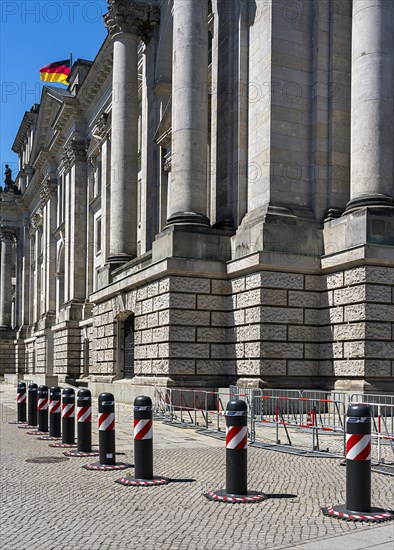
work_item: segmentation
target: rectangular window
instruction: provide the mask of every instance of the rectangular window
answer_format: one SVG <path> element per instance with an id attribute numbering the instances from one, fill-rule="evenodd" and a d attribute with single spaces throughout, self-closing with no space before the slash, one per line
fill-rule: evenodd
<path id="1" fill-rule="evenodd" d="M 95 253 L 97 254 L 101 252 L 101 236 L 102 226 L 101 217 L 95 219 Z"/>

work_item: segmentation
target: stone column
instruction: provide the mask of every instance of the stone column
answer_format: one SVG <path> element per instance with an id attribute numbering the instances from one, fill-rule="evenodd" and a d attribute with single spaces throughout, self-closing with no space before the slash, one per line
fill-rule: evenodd
<path id="1" fill-rule="evenodd" d="M 207 154 L 208 132 L 208 25 L 207 21 L 208 9 L 208 0 L 177 0 L 174 5 L 173 36 L 172 131 L 172 170 L 168 204 L 168 224 L 209 225 L 207 214 Z"/>
<path id="2" fill-rule="evenodd" d="M 86 143 L 84 140 L 72 139 L 66 151 L 71 168 L 70 173 L 70 209 L 68 213 L 70 223 L 66 237 L 69 247 L 69 254 L 68 267 L 65 268 L 69 273 L 68 301 L 73 300 L 81 303 L 86 297 L 86 237 L 87 221 L 86 216 L 87 194 L 87 175 L 86 152 Z"/>
<path id="3" fill-rule="evenodd" d="M 0 330 L 11 330 L 11 309 L 12 303 L 11 299 L 12 291 L 12 253 L 13 233 L 3 228 L 0 233 L 1 246 L 0 289 Z"/>
<path id="4" fill-rule="evenodd" d="M 146 40 L 149 35 L 150 24 L 158 19 L 158 9 L 142 3 L 125 0 L 109 0 L 109 8 L 104 20 L 113 41 L 113 77 L 112 100 L 112 123 L 111 178 L 110 235 L 108 263 L 115 266 L 121 264 L 137 255 L 137 198 L 138 176 L 138 119 L 139 111 L 138 88 L 138 45 L 141 39 Z"/>
<path id="5" fill-rule="evenodd" d="M 394 2 L 390 0 L 353 0 L 352 55 L 351 115 L 351 199 L 347 206 L 347 212 L 366 206 L 394 207 L 393 170 L 393 45 L 394 21 Z"/>

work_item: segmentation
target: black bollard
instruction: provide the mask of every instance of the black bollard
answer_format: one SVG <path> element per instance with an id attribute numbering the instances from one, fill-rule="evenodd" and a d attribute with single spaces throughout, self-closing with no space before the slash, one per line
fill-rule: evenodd
<path id="1" fill-rule="evenodd" d="M 28 425 L 32 427 L 37 427 L 37 392 L 38 386 L 34 383 L 30 383 L 28 389 Z"/>
<path id="2" fill-rule="evenodd" d="M 226 491 L 227 495 L 247 495 L 247 406 L 245 402 L 241 400 L 234 400 L 227 403 L 226 420 Z"/>
<path id="3" fill-rule="evenodd" d="M 49 411 L 50 425 L 50 429 L 49 436 L 55 438 L 61 438 L 61 388 L 57 386 L 51 387 L 49 392 L 50 398 Z"/>
<path id="4" fill-rule="evenodd" d="M 91 392 L 87 389 L 82 389 L 78 391 L 77 398 L 77 418 L 78 440 L 78 451 L 87 453 L 91 452 L 92 441 L 91 426 L 92 411 L 91 407 L 92 403 L 91 398 Z"/>
<path id="5" fill-rule="evenodd" d="M 110 393 L 100 393 L 98 401 L 98 416 L 99 438 L 99 463 L 84 465 L 83 468 L 90 470 L 100 470 L 104 471 L 109 470 L 121 470 L 131 466 L 125 463 L 116 463 L 115 442 L 115 405 L 114 396 Z"/>
<path id="6" fill-rule="evenodd" d="M 346 428 L 346 507 L 348 510 L 361 512 L 370 512 L 371 508 L 371 411 L 369 406 L 365 404 L 353 404 L 348 406 Z"/>
<path id="7" fill-rule="evenodd" d="M 62 445 L 75 445 L 75 393 L 73 389 L 69 388 L 64 388 L 62 394 Z"/>
<path id="8" fill-rule="evenodd" d="M 27 398 L 26 391 L 26 383 L 20 382 L 17 387 L 17 423 L 26 423 L 27 417 L 26 412 L 26 402 Z"/>
<path id="9" fill-rule="evenodd" d="M 226 489 L 204 494 L 210 500 L 229 503 L 248 503 L 264 501 L 267 497 L 264 494 L 247 490 L 247 404 L 242 400 L 233 400 L 228 402 L 226 413 Z"/>
<path id="10" fill-rule="evenodd" d="M 115 481 L 119 484 L 129 486 L 147 486 L 167 484 L 170 480 L 163 477 L 154 477 L 153 472 L 153 432 L 152 409 L 152 402 L 150 398 L 146 396 L 140 396 L 135 399 L 134 404 L 134 448 L 135 474 L 132 478 L 130 475 Z"/>
<path id="11" fill-rule="evenodd" d="M 92 452 L 92 433 L 91 429 L 92 407 L 91 392 L 87 388 L 83 388 L 78 391 L 77 398 L 77 430 L 78 446 L 76 451 L 67 451 L 63 453 L 65 456 L 74 457 L 99 456 L 97 452 Z"/>
<path id="12" fill-rule="evenodd" d="M 347 410 L 346 429 L 346 505 L 322 507 L 323 514 L 347 520 L 380 522 L 394 519 L 394 512 L 377 508 L 371 508 L 371 425 L 372 417 L 371 410 L 368 404 L 360 403 L 350 403 Z"/>
<path id="13" fill-rule="evenodd" d="M 38 432 L 48 432 L 48 387 L 44 385 L 40 385 L 38 389 L 38 403 L 37 407 L 38 413 Z"/>
<path id="14" fill-rule="evenodd" d="M 150 398 L 145 396 L 141 396 L 136 398 L 134 402 L 134 448 L 135 476 L 136 478 L 149 480 L 153 479 L 153 432 L 152 409 L 152 402 Z"/>
<path id="15" fill-rule="evenodd" d="M 62 422 L 62 439 L 61 443 L 50 443 L 50 447 L 70 448 L 74 448 L 78 445 L 75 444 L 75 391 L 71 388 L 65 388 L 62 392 L 62 404 L 61 408 Z"/>

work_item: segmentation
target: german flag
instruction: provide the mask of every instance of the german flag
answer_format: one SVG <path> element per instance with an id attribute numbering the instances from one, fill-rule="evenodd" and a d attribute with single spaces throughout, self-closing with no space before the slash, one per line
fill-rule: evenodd
<path id="1" fill-rule="evenodd" d="M 47 82 L 58 82 L 63 84 L 68 85 L 67 78 L 70 73 L 71 69 L 70 64 L 71 66 L 70 59 L 67 60 L 59 61 L 51 63 L 40 69 L 40 80 Z"/>

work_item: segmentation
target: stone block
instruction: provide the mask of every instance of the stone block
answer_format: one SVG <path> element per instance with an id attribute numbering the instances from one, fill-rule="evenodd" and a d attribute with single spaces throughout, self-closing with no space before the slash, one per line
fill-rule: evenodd
<path id="1" fill-rule="evenodd" d="M 245 277 L 240 277 L 242 278 L 233 279 L 231 282 L 232 293 L 237 293 L 241 292 L 245 290 Z"/>
<path id="2" fill-rule="evenodd" d="M 166 357 L 171 358 L 209 358 L 210 354 L 209 344 L 195 343 L 184 343 L 170 342 L 168 343 L 159 344 L 158 348 L 158 353 L 159 357 L 166 358 Z"/>
<path id="3" fill-rule="evenodd" d="M 231 360 L 230 361 L 218 360 L 196 360 L 196 375 L 235 375 L 236 373 L 235 362 Z"/>
<path id="4" fill-rule="evenodd" d="M 264 358 L 280 359 L 289 358 L 303 358 L 303 344 L 299 343 L 273 342 L 261 342 L 261 357 Z"/>
<path id="5" fill-rule="evenodd" d="M 371 283 L 392 285 L 394 280 L 394 268 L 379 266 L 361 266 L 345 271 L 345 285 L 353 285 L 363 283 Z"/>
<path id="6" fill-rule="evenodd" d="M 350 359 L 357 358 L 361 358 L 365 357 L 365 342 L 366 341 L 362 340 L 360 341 L 356 341 L 344 342 L 344 357 Z"/>
<path id="7" fill-rule="evenodd" d="M 259 307 L 254 307 L 244 310 L 240 310 L 244 312 L 245 323 L 258 323 L 262 321 L 261 308 Z"/>
<path id="8" fill-rule="evenodd" d="M 342 305 L 349 304 L 357 302 L 365 301 L 365 285 L 359 285 L 355 286 L 347 287 L 338 289 L 334 291 L 334 305 Z"/>
<path id="9" fill-rule="evenodd" d="M 346 340 L 362 340 L 365 336 L 365 323 L 361 322 L 352 322 L 354 323 L 338 324 L 331 327 L 333 340 L 339 340 L 343 341 Z"/>
<path id="10" fill-rule="evenodd" d="M 325 360 L 324 361 L 320 361 L 319 372 L 320 376 L 333 376 L 334 374 L 334 366 L 333 361 Z"/>
<path id="11" fill-rule="evenodd" d="M 294 326 L 288 326 L 288 337 L 289 341 L 295 341 L 316 342 L 320 340 L 319 327 L 311 326 L 296 325 Z"/>
<path id="12" fill-rule="evenodd" d="M 365 357 L 368 358 L 390 359 L 394 357 L 394 341 L 386 341 L 388 342 L 380 341 L 374 341 L 366 340 L 364 345 L 365 351 Z"/>
<path id="13" fill-rule="evenodd" d="M 231 285 L 230 281 L 213 279 L 211 282 L 212 288 L 212 294 L 216 294 L 229 295 L 231 292 Z"/>
<path id="14" fill-rule="evenodd" d="M 304 277 L 302 274 L 275 272 L 264 271 L 258 273 L 246 276 L 246 288 L 266 287 L 300 290 L 304 289 Z"/>
<path id="15" fill-rule="evenodd" d="M 167 278 L 159 281 L 159 293 L 165 293 L 169 292 L 170 288 L 170 280 L 171 279 Z"/>
<path id="16" fill-rule="evenodd" d="M 192 294 L 180 293 L 170 293 L 170 308 L 193 309 L 196 307 L 196 296 Z"/>
<path id="17" fill-rule="evenodd" d="M 236 357 L 236 353 L 235 346 L 231 344 L 211 344 L 210 351 L 211 357 L 215 359 L 235 358 Z"/>
<path id="18" fill-rule="evenodd" d="M 261 361 L 256 359 L 242 359 L 238 360 L 236 366 L 238 375 L 259 376 L 261 367 Z"/>
<path id="19" fill-rule="evenodd" d="M 181 310 L 170 310 L 170 316 L 169 316 L 171 324 L 185 325 L 194 326 L 210 326 L 210 313 L 205 311 Z"/>
<path id="20" fill-rule="evenodd" d="M 211 315 L 211 326 L 220 327 L 224 327 L 227 325 L 228 313 L 224 312 L 212 312 Z M 209 325 L 209 321 L 208 323 L 203 323 Z"/>
<path id="21" fill-rule="evenodd" d="M 159 283 L 160 282 L 156 281 L 151 283 L 146 287 L 147 291 L 147 297 L 153 297 L 159 294 Z"/>
<path id="22" fill-rule="evenodd" d="M 262 307 L 261 310 L 262 320 L 265 322 L 272 322 L 290 324 L 290 323 L 299 324 L 303 324 L 303 310 L 299 308 L 286 308 Z"/>
<path id="23" fill-rule="evenodd" d="M 365 367 L 364 360 L 356 359 L 352 360 L 349 359 L 345 360 L 338 360 L 334 361 L 334 376 L 344 376 L 349 378 L 355 376 L 357 377 L 364 376 L 365 371 Z"/>
<path id="24" fill-rule="evenodd" d="M 264 377 L 265 376 L 286 376 L 286 360 L 262 360 L 260 363 L 260 375 Z"/>
<path id="25" fill-rule="evenodd" d="M 318 291 L 324 290 L 323 289 L 323 280 L 322 276 L 318 275 L 305 275 L 305 290 Z"/>
<path id="26" fill-rule="evenodd" d="M 240 310 L 236 310 L 232 312 L 229 312 L 229 325 L 243 325 L 245 322 L 245 311 L 246 310 L 242 309 Z"/>
<path id="27" fill-rule="evenodd" d="M 287 372 L 288 376 L 317 376 L 319 373 L 319 365 L 318 361 L 310 360 L 299 360 L 295 361 L 290 359 L 287 363 Z"/>
<path id="28" fill-rule="evenodd" d="M 343 272 L 340 272 L 336 273 L 331 273 L 324 276 L 325 287 L 328 289 L 326 290 L 335 289 L 343 286 L 344 281 L 344 277 Z"/>
<path id="29" fill-rule="evenodd" d="M 364 323 L 365 331 L 365 338 L 370 339 L 383 340 L 387 340 L 394 339 L 391 334 L 391 324 L 387 323 L 371 322 L 368 321 Z"/>
<path id="30" fill-rule="evenodd" d="M 226 311 L 228 308 L 228 300 L 226 296 L 216 295 L 217 296 L 211 295 L 198 295 L 197 298 L 197 309 L 202 310 L 218 311 L 222 310 Z"/>
<path id="31" fill-rule="evenodd" d="M 320 355 L 320 344 L 316 343 L 305 343 L 304 348 L 304 355 L 305 359 L 319 359 Z"/>
<path id="32" fill-rule="evenodd" d="M 169 329 L 169 340 L 173 341 L 188 342 L 195 342 L 195 336 L 196 330 L 194 327 L 180 326 L 171 326 Z"/>
<path id="33" fill-rule="evenodd" d="M 153 298 L 153 304 L 151 312 L 152 311 L 159 311 L 164 309 L 168 309 L 170 306 L 170 296 L 167 292 L 167 294 L 162 294 Z M 144 311 L 144 303 L 146 302 L 143 302 L 143 313 L 149 313 L 146 311 Z"/>
<path id="34" fill-rule="evenodd" d="M 148 299 L 141 302 L 141 313 L 143 314 L 147 314 L 152 312 L 153 310 L 153 299 Z"/>
<path id="35" fill-rule="evenodd" d="M 359 304 L 349 305 L 344 307 L 344 319 L 346 322 L 362 320 L 377 321 L 386 321 L 391 322 L 394 317 L 394 306 L 390 304 L 377 304 L 363 303 Z"/>
<path id="36" fill-rule="evenodd" d="M 180 292 L 200 294 L 209 294 L 211 290 L 210 287 L 210 280 L 205 278 L 185 277 L 170 277 L 170 290 L 174 292 Z"/>
<path id="37" fill-rule="evenodd" d="M 315 307 L 320 307 L 321 294 L 318 292 L 293 291 L 292 291 L 288 291 L 288 303 L 290 307 L 306 307 L 310 308 Z"/>
<path id="38" fill-rule="evenodd" d="M 260 305 L 261 301 L 261 296 L 260 289 L 252 290 L 238 294 L 236 298 L 236 305 L 237 309 L 251 307 Z"/>
<path id="39" fill-rule="evenodd" d="M 394 290 L 391 286 L 378 285 L 372 284 L 366 284 L 366 301 L 371 302 L 375 302 L 392 303 L 392 290 Z M 394 285 L 394 281 L 393 279 L 392 285 Z"/>
<path id="40" fill-rule="evenodd" d="M 197 342 L 209 342 L 220 343 L 226 341 L 226 332 L 224 328 L 204 327 L 197 327 Z"/>

